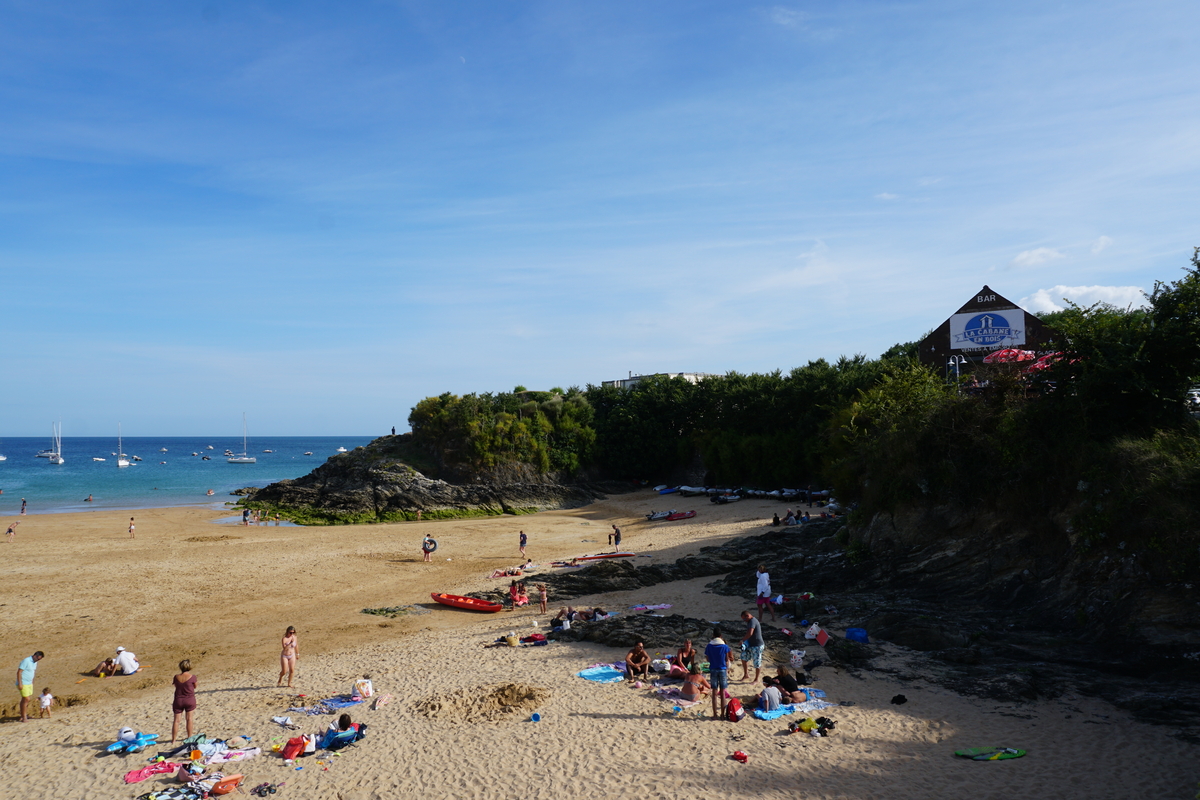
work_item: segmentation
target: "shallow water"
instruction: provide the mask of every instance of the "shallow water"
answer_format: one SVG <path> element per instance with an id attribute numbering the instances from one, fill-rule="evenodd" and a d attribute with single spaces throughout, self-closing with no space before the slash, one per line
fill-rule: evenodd
<path id="1" fill-rule="evenodd" d="M 236 488 L 265 486 L 275 481 L 299 477 L 318 467 L 341 446 L 349 450 L 372 441 L 370 437 L 257 437 L 249 440 L 248 453 L 258 459 L 256 464 L 229 464 L 223 454 L 226 447 L 239 455 L 243 446 L 241 437 L 124 437 L 123 447 L 126 454 L 144 459 L 125 468 L 116 467 L 117 437 L 63 437 L 62 444 L 63 465 L 55 465 L 35 454 L 51 445 L 49 436 L 42 438 L 19 437 L 0 440 L 0 453 L 8 457 L 0 463 L 0 516 L 19 514 L 22 497 L 28 501 L 28 514 L 88 511 L 96 509 L 131 509 L 180 506 L 207 506 L 218 508 L 235 499 L 228 494 Z"/>

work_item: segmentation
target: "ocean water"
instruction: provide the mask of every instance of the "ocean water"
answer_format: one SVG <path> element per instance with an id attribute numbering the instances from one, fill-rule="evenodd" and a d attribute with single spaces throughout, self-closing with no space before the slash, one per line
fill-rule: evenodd
<path id="1" fill-rule="evenodd" d="M 247 452 L 258 460 L 256 464 L 229 464 L 223 454 L 226 448 L 241 454 L 242 437 L 124 437 L 124 453 L 144 459 L 121 469 L 116 464 L 117 437 L 63 437 L 62 444 L 63 465 L 55 465 L 35 454 L 51 446 L 50 436 L 39 438 L 20 437 L 0 439 L 0 453 L 8 458 L 0 463 L 0 517 L 19 514 L 22 497 L 28 501 L 28 514 L 72 512 L 98 509 L 132 509 L 183 506 L 225 507 L 231 490 L 248 486 L 261 487 L 282 479 L 294 478 L 307 474 L 343 447 L 349 450 L 368 443 L 373 437 L 254 437 L 249 440 Z M 215 494 L 210 497 L 205 494 L 211 488 Z M 84 502 L 90 494 L 94 501 Z"/>

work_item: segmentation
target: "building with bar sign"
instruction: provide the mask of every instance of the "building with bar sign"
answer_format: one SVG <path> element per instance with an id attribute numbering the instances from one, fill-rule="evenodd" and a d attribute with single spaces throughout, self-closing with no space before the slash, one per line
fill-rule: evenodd
<path id="1" fill-rule="evenodd" d="M 1058 336 L 1058 332 L 1045 324 L 1037 317 L 1021 308 L 985 285 L 976 295 L 920 342 L 918 354 L 921 362 L 938 369 L 945 367 L 955 372 L 968 369 L 969 365 L 981 362 L 993 352 L 1009 348 L 1028 351 L 1040 356 L 1049 350 L 1051 341 Z"/>

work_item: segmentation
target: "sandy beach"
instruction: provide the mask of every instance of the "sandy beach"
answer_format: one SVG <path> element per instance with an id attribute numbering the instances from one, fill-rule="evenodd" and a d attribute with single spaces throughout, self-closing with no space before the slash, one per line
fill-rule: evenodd
<path id="1" fill-rule="evenodd" d="M 485 650 L 499 635 L 547 630 L 534 609 L 483 615 L 435 606 L 430 591 L 463 593 L 508 583 L 484 577 L 495 568 L 519 564 L 518 530 L 529 534 L 529 555 L 537 564 L 604 550 L 611 523 L 622 526 L 625 547 L 658 564 L 747 533 L 757 533 L 779 504 L 750 500 L 723 508 L 678 498 L 671 504 L 701 512 L 685 522 L 648 523 L 640 516 L 663 501 L 634 493 L 575 510 L 481 520 L 350 527 L 310 528 L 213 524 L 230 513 L 190 508 L 137 511 L 137 539 L 128 538 L 129 511 L 24 516 L 13 543 L 3 542 L 6 579 L 0 585 L 0 645 L 9 678 L 0 708 L 0 773 L 6 777 L 2 797 L 131 798 L 169 784 L 164 776 L 126 786 L 121 777 L 152 755 L 101 755 L 122 725 L 170 738 L 171 677 L 180 658 L 190 658 L 198 681 L 197 729 L 216 738 L 249 735 L 258 746 L 291 734 L 270 721 L 292 706 L 347 692 L 363 673 L 395 700 L 377 711 L 358 705 L 351 714 L 370 725 L 367 739 L 336 757 L 303 758 L 298 771 L 270 752 L 236 765 L 249 786 L 286 781 L 278 795 L 343 800 L 410 796 L 486 798 L 560 794 L 651 797 L 960 798 L 1192 798 L 1200 780 L 1200 752 L 1160 727 L 1143 725 L 1098 699 L 1071 696 L 1017 705 L 962 697 L 933 684 L 822 667 L 817 685 L 838 706 L 819 712 L 838 721 L 837 735 L 820 739 L 786 733 L 788 718 L 721 723 L 688 709 L 678 716 L 648 689 L 582 681 L 574 673 L 594 663 L 621 660 L 625 650 L 583 643 Z M 700 579 L 571 601 L 624 612 L 635 603 L 671 603 L 670 612 L 707 619 L 732 619 L 750 602 L 708 593 Z M 11 682 L 18 661 L 42 649 L 35 690 L 49 687 L 62 703 L 49 718 L 16 723 L 17 693 Z M 135 676 L 100 679 L 83 675 L 119 645 L 134 651 L 147 668 Z M 280 637 L 289 624 L 299 630 L 298 678 L 294 690 L 276 689 Z M 988 764 L 956 759 L 954 749 L 998 745 L 1028 749 L 1026 758 Z M 487 701 L 496 689 L 537 699 L 506 713 Z M 411 605 L 415 612 L 392 620 L 362 613 L 362 608 Z M 332 718 L 289 713 L 306 733 L 325 728 Z M 432 564 L 422 563 L 420 540 L 428 532 L 440 542 Z M 910 655 L 883 644 L 898 667 Z M 732 693 L 749 697 L 757 687 L 737 682 Z M 729 758 L 736 749 L 750 754 L 746 765 Z M 899 692 L 910 701 L 900 706 L 888 703 Z M 786 594 L 804 587 L 774 586 Z"/>

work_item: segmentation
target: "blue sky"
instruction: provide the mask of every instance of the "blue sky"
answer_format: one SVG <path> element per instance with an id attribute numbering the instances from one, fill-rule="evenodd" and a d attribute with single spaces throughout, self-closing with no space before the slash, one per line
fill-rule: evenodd
<path id="1" fill-rule="evenodd" d="M 1200 240 L 1200 53 L 1189 38 L 1200 22 L 1196 2 L 1066 4 L 941 2 L 615 3 L 12 2 L 0 0 L 0 337 L 7 380 L 0 436 L 43 435 L 60 418 L 66 435 L 155 435 L 238 433 L 243 410 L 255 435 L 383 433 L 428 394 L 594 384 L 634 371 L 764 372 L 859 352 L 874 356 L 939 324 L 984 284 L 1036 311 L 1075 299 L 1135 303 L 1156 279 L 1175 280 Z"/>

